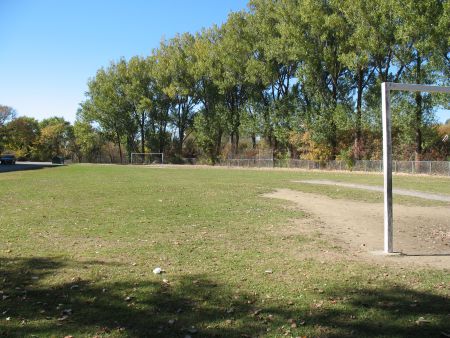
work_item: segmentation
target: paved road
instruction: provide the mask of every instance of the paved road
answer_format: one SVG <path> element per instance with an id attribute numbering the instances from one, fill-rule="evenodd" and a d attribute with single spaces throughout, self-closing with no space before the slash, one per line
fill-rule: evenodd
<path id="1" fill-rule="evenodd" d="M 325 180 L 304 180 L 300 181 L 295 181 L 293 182 L 301 183 L 338 186 L 366 190 L 382 192 L 384 191 L 382 186 L 375 186 L 358 184 L 338 182 L 339 181 Z M 441 194 L 423 192 L 414 190 L 400 189 L 394 188 L 393 191 L 394 194 L 408 196 L 417 197 L 425 199 L 441 201 L 450 202 L 450 196 Z"/>
<path id="2" fill-rule="evenodd" d="M 19 171 L 28 170 L 33 170 L 45 168 L 50 167 L 55 167 L 62 166 L 57 164 L 53 164 L 50 162 L 23 162 L 19 161 L 14 165 L 0 165 L 0 173 L 7 172 Z"/>

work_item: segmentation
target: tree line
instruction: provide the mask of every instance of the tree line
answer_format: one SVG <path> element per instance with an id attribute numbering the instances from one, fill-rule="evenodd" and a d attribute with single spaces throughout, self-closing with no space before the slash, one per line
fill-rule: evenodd
<path id="1" fill-rule="evenodd" d="M 250 0 L 247 10 L 230 13 L 223 25 L 206 28 L 195 34 L 183 33 L 163 42 L 146 57 L 135 56 L 128 60 L 120 59 L 101 69 L 89 80 L 86 100 L 81 103 L 72 131 L 75 141 L 71 144 L 78 159 L 86 159 L 102 151 L 106 145 L 117 153 L 122 162 L 132 152 L 165 152 L 175 161 L 184 157 L 201 157 L 213 164 L 222 157 L 254 152 L 259 149 L 272 149 L 277 157 L 297 157 L 323 161 L 333 159 L 379 159 L 381 155 L 381 111 L 380 84 L 385 81 L 445 85 L 449 83 L 450 65 L 450 1 L 442 0 L 371 1 L 367 0 Z M 449 152 L 449 143 L 441 141 L 450 128 L 436 123 L 435 112 L 437 107 L 450 108 L 448 96 L 423 93 L 396 93 L 392 100 L 394 153 L 395 159 L 445 159 Z"/>
<path id="2" fill-rule="evenodd" d="M 117 146 L 112 142 L 99 130 L 95 128 L 89 123 L 83 121 L 77 120 L 72 124 L 61 117 L 50 117 L 39 121 L 32 117 L 22 116 L 18 117 L 14 108 L 4 105 L 0 105 L 0 153 L 14 153 L 18 160 L 49 161 L 55 156 L 59 156 L 76 161 L 91 162 L 104 162 L 119 163 L 120 159 L 118 152 Z"/>
<path id="3" fill-rule="evenodd" d="M 73 129 L 70 123 L 61 118 L 55 117 L 45 119 L 40 122 L 33 118 L 27 117 L 16 117 L 16 113 L 14 109 L 8 106 L 0 105 L 0 152 L 13 152 L 19 160 L 34 160 L 47 161 L 57 154 L 67 153 L 65 150 L 69 148 L 68 140 L 73 139 Z"/>

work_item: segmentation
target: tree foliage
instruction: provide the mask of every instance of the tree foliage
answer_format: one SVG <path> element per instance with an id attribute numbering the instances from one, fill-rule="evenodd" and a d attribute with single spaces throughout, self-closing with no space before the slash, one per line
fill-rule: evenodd
<path id="1" fill-rule="evenodd" d="M 380 156 L 381 133 L 380 84 L 385 81 L 447 85 L 450 73 L 450 21 L 448 0 L 371 1 L 367 0 L 250 0 L 246 11 L 230 13 L 223 25 L 206 28 L 195 34 L 183 33 L 164 41 L 147 56 L 118 60 L 101 69 L 89 80 L 86 99 L 81 105 L 77 120 L 72 130 L 62 123 L 41 124 L 38 138 L 41 152 L 47 149 L 45 154 L 73 150 L 79 158 L 90 159 L 108 144 L 115 144 L 123 163 L 131 152 L 160 152 L 179 157 L 200 154 L 213 163 L 225 154 L 223 150 L 227 145 L 226 156 L 235 156 L 246 143 L 249 148 L 268 147 L 279 157 L 296 156 L 323 161 L 340 157 L 355 159 L 374 159 Z M 448 96 L 398 93 L 393 96 L 395 157 L 404 159 L 438 157 L 436 143 L 439 135 L 434 113 L 437 107 L 449 107 Z M 13 116 L 13 110 L 0 106 L 0 126 Z"/>

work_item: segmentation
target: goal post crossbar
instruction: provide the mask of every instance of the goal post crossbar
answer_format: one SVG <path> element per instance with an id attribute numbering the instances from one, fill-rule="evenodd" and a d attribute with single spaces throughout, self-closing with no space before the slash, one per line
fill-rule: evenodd
<path id="1" fill-rule="evenodd" d="M 384 253 L 393 253 L 393 218 L 392 195 L 392 126 L 392 121 L 390 105 L 390 90 L 417 92 L 442 93 L 450 93 L 450 87 L 442 86 L 436 86 L 417 84 L 407 84 L 387 82 L 381 83 L 382 105 L 383 142 L 383 165 L 384 187 Z"/>
<path id="2" fill-rule="evenodd" d="M 135 152 L 131 153 L 131 164 L 133 164 L 133 157 L 140 156 L 145 156 L 143 157 L 150 155 L 148 156 L 156 155 L 160 155 L 161 157 L 161 164 L 164 164 L 164 153 L 155 153 L 157 152 L 151 153 L 140 153 Z"/>

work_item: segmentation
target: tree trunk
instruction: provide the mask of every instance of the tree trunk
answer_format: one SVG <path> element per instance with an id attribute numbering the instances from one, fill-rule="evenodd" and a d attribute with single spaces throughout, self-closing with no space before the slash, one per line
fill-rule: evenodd
<path id="1" fill-rule="evenodd" d="M 221 143 L 223 132 L 224 131 L 220 130 L 218 132 L 216 143 L 216 147 L 214 157 L 218 157 L 220 153 L 221 149 Z"/>
<path id="2" fill-rule="evenodd" d="M 357 96 L 356 119 L 355 133 L 354 146 L 354 151 L 353 151 L 355 159 L 360 160 L 362 151 L 362 105 L 363 83 L 363 79 L 364 73 L 362 68 L 358 66 L 357 85 Z"/>
<path id="3" fill-rule="evenodd" d="M 416 106 L 415 119 L 415 161 L 421 161 L 422 157 L 423 150 L 422 145 L 422 132 L 421 128 L 422 118 L 422 96 L 420 92 L 417 92 L 415 95 Z"/>
<path id="4" fill-rule="evenodd" d="M 184 127 L 179 127 L 179 131 L 178 129 L 179 135 L 178 152 L 180 156 L 182 153 L 183 144 L 184 136 Z"/>
<path id="5" fill-rule="evenodd" d="M 230 140 L 231 150 L 231 154 L 234 156 L 236 154 L 236 150 L 234 146 L 234 132 L 231 132 L 230 135 Z"/>
<path id="6" fill-rule="evenodd" d="M 127 147 L 128 163 L 130 163 L 131 159 L 131 153 L 136 151 L 140 148 L 135 144 L 135 139 L 133 135 L 127 135 Z"/>
<path id="7" fill-rule="evenodd" d="M 144 153 L 145 153 L 145 132 L 144 128 L 145 122 L 145 115 L 143 112 L 141 119 L 140 127 L 141 137 L 141 152 Z"/>
<path id="8" fill-rule="evenodd" d="M 122 165 L 123 163 L 123 156 L 121 144 L 120 140 L 120 136 L 117 132 L 117 144 L 119 148 L 120 161 Z"/>
<path id="9" fill-rule="evenodd" d="M 330 118 L 331 123 L 330 125 L 331 129 L 330 136 L 330 144 L 332 148 L 332 152 L 331 159 L 335 160 L 337 153 L 337 128 L 336 123 L 334 117 L 334 111 L 337 107 L 337 86 L 335 83 L 338 81 L 333 81 L 332 93 L 333 97 L 333 109 L 334 109 Z"/>
<path id="10" fill-rule="evenodd" d="M 182 151 L 184 136 L 184 122 L 183 115 L 185 114 L 184 107 L 183 108 L 181 104 L 179 104 L 178 111 L 178 138 L 179 136 L 178 151 L 179 155 L 183 154 L 182 153 Z"/>
<path id="11" fill-rule="evenodd" d="M 421 161 L 422 157 L 423 150 L 422 145 L 422 132 L 421 128 L 423 111 L 422 102 L 422 95 L 420 92 L 416 92 L 415 97 L 416 106 L 415 117 L 415 161 Z M 421 83 L 421 58 L 419 55 L 417 58 L 416 79 L 416 83 L 419 84 Z"/>
<path id="12" fill-rule="evenodd" d="M 164 139 L 165 129 L 162 124 L 163 123 L 160 123 L 159 130 L 159 152 L 162 153 L 164 152 Z"/>

